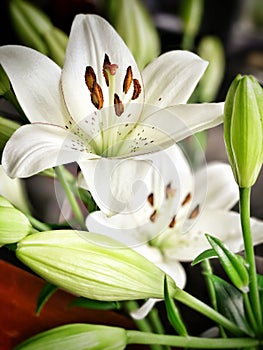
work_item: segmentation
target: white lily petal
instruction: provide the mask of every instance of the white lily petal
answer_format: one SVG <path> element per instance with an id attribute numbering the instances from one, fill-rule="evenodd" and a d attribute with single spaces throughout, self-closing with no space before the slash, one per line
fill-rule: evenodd
<path id="1" fill-rule="evenodd" d="M 186 274 L 185 270 L 180 262 L 170 257 L 165 257 L 162 261 L 156 264 L 156 265 L 174 280 L 177 286 L 178 287 L 182 289 L 185 287 L 186 283 Z"/>
<path id="2" fill-rule="evenodd" d="M 124 159 L 126 160 L 101 158 L 97 160 L 87 161 L 84 160 L 79 162 L 79 164 L 88 187 L 94 199 L 101 210 L 108 215 L 115 214 L 119 212 L 127 213 L 128 212 L 134 212 L 141 208 L 145 203 L 147 199 L 148 191 L 144 184 L 144 180 L 151 167 L 150 162 L 144 160 Z"/>
<path id="3" fill-rule="evenodd" d="M 205 209 L 192 227 L 190 231 L 174 239 L 174 246 L 166 249 L 166 254 L 181 261 L 191 261 L 203 251 L 211 247 L 203 234 L 208 233 L 220 239 L 234 252 L 238 252 L 243 250 L 243 241 L 239 214 L 235 212 L 227 212 L 223 210 L 213 210 Z M 255 245 L 263 242 L 263 222 L 252 218 L 251 223 L 253 238 L 253 242 Z"/>
<path id="4" fill-rule="evenodd" d="M 86 224 L 89 230 L 95 232 L 103 233 L 111 236 L 130 246 L 135 246 L 139 244 L 145 243 L 154 238 L 158 239 L 162 237 L 161 233 L 167 229 L 174 217 L 178 213 L 180 219 L 182 211 L 182 204 L 187 196 L 192 193 L 193 185 L 193 179 L 189 165 L 181 150 L 178 146 L 174 145 L 169 149 L 146 156 L 134 158 L 134 162 L 140 166 L 140 162 L 147 158 L 151 161 L 149 169 L 140 180 L 136 188 L 136 178 L 138 181 L 138 169 L 123 168 L 124 172 L 128 171 L 128 175 L 122 175 L 117 162 L 112 160 L 111 162 L 102 160 L 97 168 L 92 170 L 88 166 L 85 170 L 87 180 L 91 187 L 93 192 L 97 189 L 95 200 L 99 203 L 105 200 L 107 191 L 110 187 L 104 179 L 110 179 L 110 175 L 104 175 L 111 172 L 114 174 L 117 190 L 124 177 L 124 186 L 121 190 L 121 195 L 125 200 L 124 202 L 128 204 L 124 210 L 113 216 L 109 217 L 101 212 L 91 213 L 86 220 Z M 134 201 L 129 201 L 132 184 L 133 189 Z M 107 164 L 113 168 L 109 170 L 105 172 Z M 114 201 L 118 193 L 115 189 L 115 193 Z M 126 180 L 130 182 L 127 186 L 125 183 Z M 183 205 L 184 208 L 188 209 L 188 205 Z M 103 187 L 106 183 L 106 189 L 103 191 Z M 114 168 L 115 163 L 117 166 L 114 173 Z M 130 159 L 130 164 L 133 168 L 133 164 Z M 101 178 L 100 183 L 95 183 Z M 95 165 L 94 161 L 91 166 Z"/>
<path id="5" fill-rule="evenodd" d="M 138 320 L 144 319 L 149 313 L 153 308 L 157 302 L 161 301 L 161 299 L 150 298 L 138 309 L 131 312 L 130 311 L 130 315 L 133 319 Z"/>
<path id="6" fill-rule="evenodd" d="M 161 151 L 153 153 L 146 155 L 135 157 L 135 159 L 150 159 L 152 166 L 152 172 L 159 174 L 159 177 L 155 176 L 155 178 L 152 177 L 148 179 L 151 183 L 150 187 L 156 198 L 154 199 L 158 200 L 158 192 L 162 192 L 162 193 L 166 191 L 166 186 L 169 185 L 171 190 L 170 194 L 174 194 L 178 197 L 176 197 L 180 203 L 185 197 L 191 191 L 193 187 L 193 177 L 190 166 L 182 150 L 178 145 L 175 144 L 170 147 Z M 162 195 L 157 206 L 159 208 L 163 199 Z M 161 183 L 157 180 L 161 179 Z"/>
<path id="7" fill-rule="evenodd" d="M 32 124 L 20 127 L 11 137 L 5 146 L 2 158 L 2 164 L 4 169 L 10 177 L 28 177 L 46 169 L 58 165 L 65 164 L 76 161 L 82 157 L 84 152 L 79 145 L 73 143 L 79 138 L 77 136 L 70 133 L 61 127 L 47 124 Z M 94 157 L 94 154 L 85 153 L 85 157 Z"/>
<path id="8" fill-rule="evenodd" d="M 87 216 L 86 221 L 86 226 L 89 231 L 98 233 L 112 238 L 134 249 L 143 244 L 147 243 L 149 240 L 149 235 L 154 233 L 150 231 L 149 218 L 152 213 L 153 212 L 149 212 L 149 216 L 145 215 L 122 214 L 122 213 L 114 215 L 110 217 L 106 216 L 102 211 L 96 211 L 98 212 L 93 212 Z"/>
<path id="9" fill-rule="evenodd" d="M 68 109 L 77 122 L 81 121 L 96 110 L 91 101 L 90 92 L 85 82 L 85 71 L 87 66 L 91 66 L 96 76 L 96 81 L 102 89 L 104 102 L 102 107 L 107 107 L 114 104 L 113 97 L 114 93 L 117 93 L 121 101 L 126 103 L 123 91 L 123 84 L 128 66 L 131 66 L 134 78 L 138 79 L 142 88 L 142 80 L 136 63 L 132 55 L 124 42 L 110 24 L 101 17 L 94 15 L 78 15 L 74 20 L 69 39 L 62 76 L 62 87 Z M 105 53 L 109 57 L 111 64 L 117 64 L 118 66 L 115 76 L 115 87 L 113 92 L 107 87 L 105 78 L 103 74 L 103 68 Z M 139 105 L 143 100 L 143 93 L 142 92 L 136 101 Z M 102 128 L 108 127 L 114 123 L 104 121 L 105 123 Z M 133 88 L 133 84 L 130 90 L 131 95 Z M 113 117 L 117 120 L 115 113 Z"/>
<path id="10" fill-rule="evenodd" d="M 237 202 L 239 198 L 239 194 L 238 187 L 235 181 L 232 171 L 231 166 L 228 164 L 216 162 L 208 163 L 207 167 L 201 169 L 196 173 L 195 177 L 196 197 L 196 201 L 195 206 L 203 202 L 202 206 L 212 209 L 221 209 L 230 210 Z M 202 189 L 206 189 L 204 185 L 206 182 L 207 191 L 205 199 L 203 196 Z"/>
<path id="11" fill-rule="evenodd" d="M 130 133 L 120 151 L 120 155 L 127 156 L 127 154 L 134 156 L 158 151 L 161 149 L 167 148 L 177 142 L 199 131 L 205 130 L 221 123 L 223 119 L 223 113 L 224 103 L 205 103 L 203 104 L 187 104 L 177 105 L 161 110 L 156 111 L 145 119 L 143 123 L 138 124 L 134 130 Z"/>
<path id="12" fill-rule="evenodd" d="M 46 56 L 36 51 L 26 47 L 11 45 L 13 46 L 4 46 L 0 48 L 0 62 L 7 74 L 10 80 L 18 100 L 23 110 L 30 122 L 41 122 L 59 125 L 64 127 L 70 117 L 69 116 L 60 92 L 60 83 L 61 71 L 60 67 Z"/>
<path id="13" fill-rule="evenodd" d="M 156 59 L 145 68 L 142 73 L 146 95 L 145 98 L 148 104 L 163 108 L 177 104 L 183 104 L 187 102 L 192 93 L 205 70 L 208 64 L 208 63 L 195 54 L 188 51 L 183 51 L 179 50 L 165 53 Z"/>

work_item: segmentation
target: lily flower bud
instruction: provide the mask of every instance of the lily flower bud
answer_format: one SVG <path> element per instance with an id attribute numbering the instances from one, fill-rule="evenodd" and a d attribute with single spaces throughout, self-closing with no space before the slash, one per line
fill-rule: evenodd
<path id="1" fill-rule="evenodd" d="M 164 293 L 163 288 L 164 272 L 144 257 L 133 250 L 110 238 L 102 235 L 84 231 L 64 230 L 35 233 L 19 242 L 16 253 L 18 258 L 25 264 L 42 277 L 51 283 L 70 291 L 76 294 L 90 299 L 110 301 L 127 300 L 150 298 L 163 298 Z M 172 291 L 175 291 L 176 287 L 174 281 L 169 277 L 168 282 Z"/>
<path id="2" fill-rule="evenodd" d="M 69 350 L 95 349 L 98 350 L 120 350 L 125 349 L 127 342 L 127 338 L 126 331 L 121 328 L 97 325 L 83 324 L 71 324 L 54 328 L 36 335 L 17 346 L 15 350 L 33 350 L 37 349 L 54 350 L 58 350 L 63 348 Z"/>
<path id="3" fill-rule="evenodd" d="M 16 243 L 22 239 L 26 236 L 31 233 L 32 227 L 29 221 L 26 216 L 12 205 L 8 200 L 1 196 L 0 197 L 0 246 L 7 244 Z"/>
<path id="4" fill-rule="evenodd" d="M 65 51 L 68 40 L 68 36 L 59 29 L 54 26 L 47 15 L 29 2 L 22 0 L 11 0 L 9 5 L 12 22 L 17 34 L 23 43 L 50 57 L 58 64 L 62 66 L 64 61 Z"/>
<path id="5" fill-rule="evenodd" d="M 186 50 L 191 50 L 193 47 L 194 40 L 196 35 L 198 34 L 202 18 L 204 5 L 204 1 L 202 0 L 185 0 L 181 2 L 180 15 L 183 21 L 184 26 L 183 37 L 182 47 Z"/>
<path id="6" fill-rule="evenodd" d="M 209 64 L 204 74 L 200 80 L 198 87 L 199 97 L 200 102 L 207 102 L 214 101 L 217 95 L 220 86 L 224 76 L 225 66 L 225 60 L 224 49 L 220 39 L 214 36 L 204 36 L 201 40 L 197 50 L 200 57 L 209 62 Z"/>
<path id="7" fill-rule="evenodd" d="M 150 62 L 158 56 L 160 52 L 160 40 L 156 29 L 149 13 L 140 0 L 127 1 L 125 0 L 109 0 L 104 2 L 105 10 L 109 17 L 110 21 L 129 48 L 133 54 L 140 69 L 142 69 Z"/>
<path id="8" fill-rule="evenodd" d="M 226 98 L 224 114 L 224 134 L 226 147 L 229 159 L 237 184 L 241 187 L 251 187 L 255 182 L 257 178 L 263 162 L 263 91 L 260 85 L 253 76 L 244 76 L 238 75 L 234 80 L 231 85 Z"/>
<path id="9" fill-rule="evenodd" d="M 0 96 L 4 96 L 7 92 L 8 93 L 11 88 L 9 80 L 6 74 L 1 65 L 0 66 Z"/>
<path id="10" fill-rule="evenodd" d="M 14 121 L 10 120 L 0 116 L 0 155 L 1 155 L 6 143 L 15 131 L 20 125 Z M 1 89 L 1 84 L 0 86 L 0 91 Z M 1 91 L 0 93 L 1 95 Z"/>

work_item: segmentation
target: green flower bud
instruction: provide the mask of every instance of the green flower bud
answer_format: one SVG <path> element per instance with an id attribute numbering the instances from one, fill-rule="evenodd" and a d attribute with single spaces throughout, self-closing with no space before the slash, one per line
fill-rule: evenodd
<path id="1" fill-rule="evenodd" d="M 209 64 L 205 72 L 200 81 L 198 86 L 199 98 L 201 102 L 209 102 L 214 100 L 217 94 L 222 81 L 224 76 L 225 64 L 224 48 L 221 42 L 218 38 L 211 36 L 207 36 L 202 38 L 198 47 L 198 53 L 200 57 L 209 62 Z"/>
<path id="2" fill-rule="evenodd" d="M 158 33 L 153 23 L 152 19 L 147 10 L 143 5 L 140 0 L 127 1 L 125 0 L 105 0 L 104 3 L 105 7 L 105 11 L 108 15 L 110 21 L 130 49 L 140 69 L 142 69 L 150 62 L 158 56 L 160 52 L 160 42 Z"/>
<path id="3" fill-rule="evenodd" d="M 120 350 L 125 349 L 127 342 L 127 338 L 126 331 L 121 328 L 97 325 L 81 324 L 71 324 L 58 327 L 36 335 L 19 345 L 15 350 L 33 350 L 37 349 L 54 350 L 59 350 L 63 349 L 68 350 L 81 350 L 86 349 L 93 350 Z"/>
<path id="4" fill-rule="evenodd" d="M 36 49 L 44 54 L 48 54 L 48 50 L 46 46 L 41 37 L 42 33 L 49 30 L 53 26 L 49 19 L 44 13 L 34 6 L 27 2 L 22 0 L 11 0 L 9 6 L 11 19 L 15 30 L 21 41 L 26 45 Z"/>
<path id="5" fill-rule="evenodd" d="M 11 88 L 9 80 L 6 74 L 1 65 L 0 66 L 0 96 L 2 96 L 9 92 L 9 91 Z"/>
<path id="6" fill-rule="evenodd" d="M 16 129 L 20 126 L 19 124 L 15 122 L 0 116 L 0 155 L 1 155 L 6 143 L 12 135 Z M 1 90 L 1 85 L 0 88 Z"/>
<path id="7" fill-rule="evenodd" d="M 68 36 L 59 29 L 54 26 L 47 15 L 29 2 L 22 0 L 11 0 L 9 6 L 10 10 L 10 14 L 14 28 L 21 41 L 26 45 L 31 47 L 48 56 L 61 66 L 63 65 L 66 47 L 68 40 Z"/>
<path id="8" fill-rule="evenodd" d="M 0 246 L 7 244 L 16 243 L 22 239 L 26 236 L 31 233 L 32 227 L 26 216 L 12 205 L 8 200 L 1 196 L 0 197 Z"/>
<path id="9" fill-rule="evenodd" d="M 254 77 L 250 76 L 243 76 L 238 75 L 232 83 L 229 90 L 226 98 L 224 114 L 224 134 L 226 147 L 229 159 L 237 184 L 241 187 L 250 187 L 255 183 L 262 165 L 263 159 L 263 91 L 261 87 Z"/>
<path id="10" fill-rule="evenodd" d="M 192 49 L 195 36 L 198 34 L 202 18 L 203 12 L 203 6 L 204 8 L 203 0 L 185 0 L 181 2 L 180 15 L 183 21 L 184 26 L 183 39 L 182 47 L 185 49 L 191 50 Z"/>
<path id="11" fill-rule="evenodd" d="M 42 277 L 51 283 L 68 290 L 76 294 L 90 299 L 110 301 L 127 300 L 150 298 L 163 298 L 164 293 L 163 288 L 164 272 L 144 257 L 133 250 L 112 239 L 99 234 L 84 231 L 60 230 L 33 234 L 19 242 L 16 253 L 19 259 Z M 172 291 L 174 291 L 176 287 L 173 280 L 169 278 L 168 282 Z"/>
<path id="12" fill-rule="evenodd" d="M 43 33 L 43 38 L 47 46 L 48 50 L 49 57 L 53 60 L 60 66 L 62 67 L 64 63 L 65 54 L 68 41 L 68 37 L 64 32 L 59 29 L 55 27 L 52 28 L 52 29 L 45 33 Z"/>

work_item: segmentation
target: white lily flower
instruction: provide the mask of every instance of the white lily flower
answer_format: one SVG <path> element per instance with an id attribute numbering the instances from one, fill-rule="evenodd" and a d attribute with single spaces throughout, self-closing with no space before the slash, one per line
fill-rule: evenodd
<path id="1" fill-rule="evenodd" d="M 183 267 L 180 262 L 190 262 L 199 254 L 210 247 L 205 237 L 206 232 L 218 237 L 235 252 L 243 250 L 243 242 L 239 214 L 230 210 L 238 200 L 238 189 L 229 165 L 217 162 L 209 164 L 198 171 L 193 175 L 185 158 L 178 146 L 174 146 L 150 156 L 153 166 L 157 168 L 163 176 L 163 187 L 158 187 L 154 181 L 148 186 L 149 190 L 144 201 L 152 208 L 151 215 L 143 216 L 148 212 L 140 210 L 130 214 L 126 212 L 117 214 L 110 218 L 101 211 L 91 213 L 86 220 L 88 230 L 110 236 L 128 245 L 155 264 L 174 279 L 178 287 L 184 288 L 186 281 L 186 275 Z M 263 222 L 251 218 L 254 245 L 262 242 Z M 144 318 L 157 300 L 149 299 L 141 308 L 131 314 L 136 318 Z M 167 191 L 171 194 L 155 204 L 153 199 L 160 196 L 160 188 Z M 171 159 L 173 163 L 173 171 L 171 171 Z"/>
<path id="2" fill-rule="evenodd" d="M 66 53 L 65 63 L 62 70 L 51 60 L 38 52 L 28 48 L 19 46 L 4 46 L 0 48 L 0 62 L 9 77 L 18 100 L 31 124 L 20 127 L 9 140 L 3 152 L 2 165 L 10 177 L 28 177 L 50 167 L 75 161 L 79 164 L 85 177 L 89 178 L 89 171 L 97 166 L 96 158 L 128 158 L 141 154 L 149 153 L 165 148 L 195 132 L 209 128 L 222 122 L 223 103 L 195 104 L 186 104 L 207 66 L 207 62 L 196 55 L 186 51 L 171 51 L 160 56 L 140 73 L 135 61 L 126 45 L 112 27 L 102 18 L 95 15 L 78 15 L 74 20 Z"/>

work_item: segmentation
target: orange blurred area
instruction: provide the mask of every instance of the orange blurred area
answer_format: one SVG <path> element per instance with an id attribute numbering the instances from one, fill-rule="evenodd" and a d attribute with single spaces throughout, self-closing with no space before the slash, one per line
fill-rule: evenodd
<path id="1" fill-rule="evenodd" d="M 134 327 L 132 320 L 116 312 L 110 311 L 93 310 L 70 306 L 70 304 L 75 297 L 64 291 L 60 290 L 54 293 L 44 306 L 39 316 L 35 315 L 36 304 L 38 296 L 45 283 L 42 279 L 4 261 L 0 260 L 0 336 L 0 350 L 10 350 L 21 342 L 37 333 L 41 332 L 60 325 L 72 323 L 85 323 L 100 324 L 123 327 L 127 329 L 133 329 Z M 146 347 L 140 347 L 136 345 L 135 347 L 129 347 L 129 349 L 146 349 Z"/>

